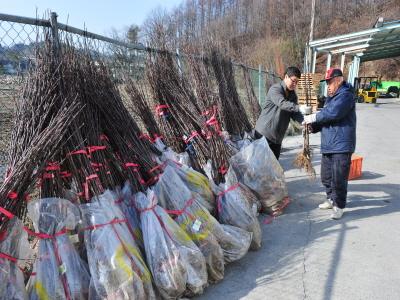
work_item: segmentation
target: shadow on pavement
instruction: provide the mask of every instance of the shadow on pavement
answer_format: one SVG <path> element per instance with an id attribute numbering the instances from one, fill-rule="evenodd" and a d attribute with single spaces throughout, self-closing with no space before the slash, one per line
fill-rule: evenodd
<path id="1" fill-rule="evenodd" d="M 263 248 L 256 252 L 249 252 L 242 260 L 226 265 L 226 272 L 224 280 L 216 285 L 210 286 L 199 299 L 240 299 L 246 297 L 251 292 L 255 299 L 305 299 L 307 286 L 304 282 L 306 274 L 306 259 L 307 247 L 323 238 L 335 234 L 336 243 L 334 248 L 328 248 L 326 256 L 323 261 L 328 265 L 328 272 L 324 282 L 314 283 L 322 289 L 323 299 L 331 299 L 337 272 L 347 232 L 359 228 L 352 225 L 353 221 L 392 213 L 400 210 L 399 185 L 389 184 L 357 183 L 353 181 L 349 186 L 348 209 L 342 219 L 337 221 L 329 219 L 329 215 L 322 216 L 321 212 L 316 208 L 325 198 L 319 175 L 315 180 L 311 180 L 305 175 L 287 177 L 289 194 L 293 201 L 283 215 L 277 218 L 270 224 L 262 224 L 263 236 Z M 287 153 L 279 160 L 286 169 L 291 169 L 291 163 L 297 153 Z M 373 179 L 382 177 L 384 175 L 371 172 L 364 172 L 362 179 Z M 295 284 L 291 286 L 286 283 L 294 280 Z M 314 160 L 319 161 L 320 155 L 315 155 Z M 367 196 L 373 192 L 381 196 Z M 265 216 L 260 216 L 260 223 L 264 221 Z"/>

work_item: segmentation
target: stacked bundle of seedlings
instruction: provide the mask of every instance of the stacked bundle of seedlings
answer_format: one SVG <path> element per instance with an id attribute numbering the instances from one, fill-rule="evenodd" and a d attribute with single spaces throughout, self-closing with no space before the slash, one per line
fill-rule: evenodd
<path id="1" fill-rule="evenodd" d="M 210 156 L 206 138 L 203 133 L 202 128 L 204 123 L 196 97 L 188 82 L 173 60 L 172 55 L 168 52 L 164 51 L 159 53 L 150 54 L 149 65 L 149 80 L 152 87 L 153 97 L 158 99 L 158 108 L 163 107 L 163 114 L 159 120 L 160 128 L 164 128 L 163 136 L 165 136 L 167 144 L 173 148 L 178 153 L 186 151 L 190 154 L 192 166 L 200 172 Z M 174 127 L 174 131 L 169 129 Z"/>
<path id="2" fill-rule="evenodd" d="M 31 71 L 22 90 L 16 105 L 16 114 L 11 139 L 6 177 L 0 189 L 0 206 L 11 213 L 21 217 L 25 216 L 27 195 L 33 190 L 38 178 L 45 169 L 47 161 L 52 159 L 68 138 L 67 128 L 73 123 L 79 111 L 76 99 L 76 94 L 70 94 L 61 101 L 61 96 L 57 91 L 62 83 L 58 71 L 60 65 L 49 49 L 52 45 L 46 44 L 44 52 L 38 53 L 35 67 Z"/>
<path id="3" fill-rule="evenodd" d="M 211 176 L 217 184 L 225 180 L 223 176 L 228 168 L 228 159 L 233 154 L 230 148 L 224 142 L 222 134 L 223 129 L 221 125 L 220 114 L 218 109 L 220 101 L 218 93 L 214 92 L 213 84 L 210 78 L 212 77 L 210 68 L 206 62 L 205 58 L 200 60 L 191 55 L 187 59 L 190 78 L 196 94 L 198 103 L 202 113 L 200 114 L 205 118 L 204 122 L 205 126 L 203 129 L 206 133 L 207 142 L 209 147 L 211 168 Z"/>
<path id="4" fill-rule="evenodd" d="M 239 139 L 243 136 L 244 132 L 249 132 L 252 128 L 247 116 L 244 108 L 239 98 L 236 87 L 232 62 L 216 50 L 211 50 L 211 65 L 214 71 L 215 77 L 218 83 L 220 99 L 219 108 L 224 129 L 232 136 Z"/>
<path id="5" fill-rule="evenodd" d="M 146 101 L 146 97 L 143 85 L 138 84 L 137 82 L 127 76 L 126 75 L 124 79 L 125 85 L 125 91 L 130 101 L 129 107 L 137 117 L 139 117 L 145 128 L 148 133 L 142 133 L 141 138 L 151 140 L 149 141 L 154 142 L 160 135 L 160 130 L 156 121 L 155 117 L 147 100 Z"/>
<path id="6" fill-rule="evenodd" d="M 244 82 L 246 91 L 246 95 L 247 97 L 245 103 L 245 107 L 248 118 L 252 126 L 253 129 L 254 127 L 256 122 L 261 112 L 261 108 L 258 100 L 255 94 L 252 81 L 251 82 L 250 70 L 249 68 L 243 65 L 241 67 L 242 69 Z"/>
<path id="7" fill-rule="evenodd" d="M 151 88 L 151 95 L 152 99 L 149 100 L 149 104 L 153 106 L 153 114 L 155 115 L 155 119 L 166 144 L 172 148 L 175 152 L 180 153 L 186 150 L 186 146 L 183 140 L 183 137 L 185 133 L 179 125 L 178 127 L 178 120 L 175 120 L 171 114 L 168 102 L 171 102 L 165 97 L 172 97 L 171 101 L 174 101 L 174 91 L 170 91 L 166 90 L 162 82 L 159 80 L 168 75 L 168 74 L 159 73 L 165 68 L 158 64 L 162 63 L 162 56 L 167 56 L 167 53 L 154 53 L 148 52 L 148 58 L 146 64 L 146 73 L 149 84 Z"/>
<path id="8" fill-rule="evenodd" d="M 92 196 L 102 193 L 104 187 L 113 187 L 122 180 L 115 182 L 113 177 L 106 174 L 108 165 L 106 161 L 106 147 L 101 145 L 100 136 L 101 132 L 99 120 L 100 116 L 98 111 L 91 103 L 90 98 L 93 96 L 88 89 L 87 83 L 91 78 L 82 67 L 83 55 L 78 53 L 66 43 L 59 51 L 60 68 L 58 70 L 58 75 L 61 79 L 62 83 L 57 91 L 61 96 L 59 106 L 62 101 L 66 102 L 69 94 L 75 94 L 80 110 L 75 122 L 69 126 L 67 130 L 70 137 L 59 150 L 57 157 L 55 157 L 55 161 L 49 162 L 41 179 L 41 197 L 61 197 L 75 195 L 75 197 L 69 197 L 71 200 L 89 202 Z M 112 175 L 118 174 L 114 171 Z"/>
<path id="9" fill-rule="evenodd" d="M 76 121 L 66 129 L 72 135 L 59 150 L 58 155 L 48 163 L 42 176 L 41 185 L 41 194 L 45 197 L 51 197 L 32 202 L 30 212 L 38 233 L 34 234 L 40 239 L 39 250 L 39 259 L 35 265 L 37 276 L 33 279 L 30 291 L 32 298 L 46 294 L 51 298 L 96 298 L 100 297 L 125 299 L 138 298 L 155 298 L 150 275 L 139 250 L 134 241 L 127 221 L 120 210 L 114 207 L 119 198 L 107 189 L 114 189 L 128 178 L 135 190 L 145 189 L 145 177 L 153 177 L 150 171 L 156 164 L 152 161 L 150 144 L 139 139 L 138 128 L 125 109 L 105 68 L 101 62 L 93 60 L 87 52 L 79 52 L 65 44 L 61 50 L 59 74 L 63 84 L 57 92 L 64 96 L 76 91 L 76 98 L 81 109 Z M 70 201 L 58 198 L 66 194 L 75 194 L 78 198 L 70 197 L 71 200 L 82 203 L 81 210 L 87 218 L 84 218 L 85 247 L 88 252 L 90 277 L 86 266 L 82 264 L 68 238 L 67 230 L 76 230 L 80 214 L 78 208 Z M 132 128 L 122 128 L 123 121 Z M 44 278 L 56 278 L 53 281 Z"/>
<path id="10" fill-rule="evenodd" d="M 118 90 L 107 67 L 100 61 L 95 62 L 91 59 L 87 59 L 85 68 L 92 79 L 88 90 L 93 91 L 94 95 L 91 99 L 91 105 L 97 108 L 100 114 L 100 125 L 104 134 L 108 137 L 107 141 L 116 155 L 117 155 L 128 172 L 134 173 L 139 184 L 138 189 L 151 184 L 155 182 L 160 171 L 153 159 L 153 154 L 161 154 L 147 139 L 140 139 L 141 134 L 141 130 L 124 105 Z"/>

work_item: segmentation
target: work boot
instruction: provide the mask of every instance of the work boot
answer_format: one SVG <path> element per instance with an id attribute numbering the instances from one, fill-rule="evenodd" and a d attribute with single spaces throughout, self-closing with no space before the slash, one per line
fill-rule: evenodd
<path id="1" fill-rule="evenodd" d="M 343 215 L 344 211 L 345 210 L 337 207 L 338 206 L 333 206 L 333 213 L 331 214 L 331 218 L 337 220 L 339 220 Z"/>
<path id="2" fill-rule="evenodd" d="M 332 209 L 333 207 L 333 202 L 329 199 L 327 199 L 327 200 L 318 206 L 321 209 Z"/>

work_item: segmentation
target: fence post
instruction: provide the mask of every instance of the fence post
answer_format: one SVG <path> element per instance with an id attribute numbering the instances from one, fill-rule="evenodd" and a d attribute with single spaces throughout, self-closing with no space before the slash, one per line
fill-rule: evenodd
<path id="1" fill-rule="evenodd" d="M 52 37 L 53 47 L 53 53 L 56 55 L 58 55 L 59 49 L 59 42 L 58 29 L 57 18 L 58 16 L 56 12 L 51 12 L 50 20 Z"/>

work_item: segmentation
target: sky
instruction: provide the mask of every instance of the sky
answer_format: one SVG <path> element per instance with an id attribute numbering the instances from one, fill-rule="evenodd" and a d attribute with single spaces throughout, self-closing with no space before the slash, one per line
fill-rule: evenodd
<path id="1" fill-rule="evenodd" d="M 177 6 L 185 0 L 90 0 L 0 0 L 0 13 L 35 18 L 37 14 L 39 18 L 44 16 L 48 9 L 55 11 L 58 15 L 58 22 L 83 29 L 85 26 L 87 31 L 109 36 L 112 28 L 121 30 L 132 24 L 141 25 L 146 18 L 154 9 L 161 8 L 169 10 Z"/>

